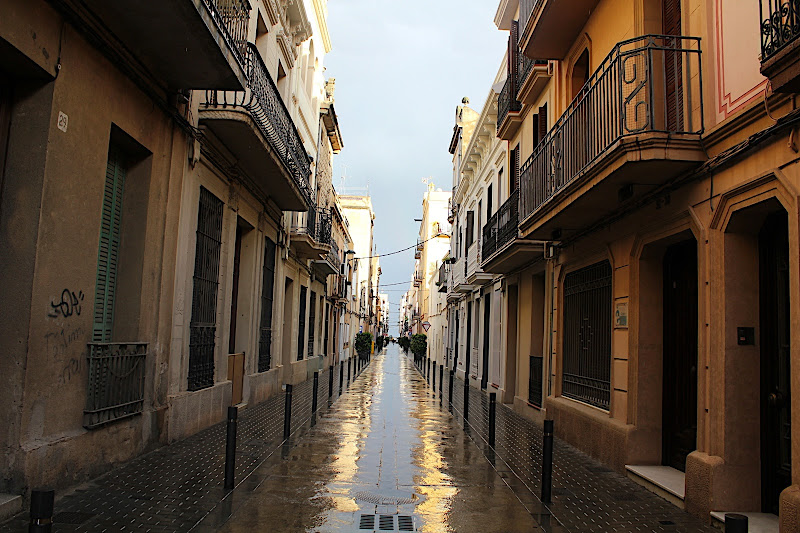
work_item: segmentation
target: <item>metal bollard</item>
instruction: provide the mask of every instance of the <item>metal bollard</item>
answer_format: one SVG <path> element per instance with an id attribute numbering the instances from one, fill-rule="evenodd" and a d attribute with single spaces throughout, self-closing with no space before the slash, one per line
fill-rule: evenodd
<path id="1" fill-rule="evenodd" d="M 725 520 L 724 524 L 726 533 L 747 533 L 749 528 L 748 517 L 744 515 L 736 513 L 725 513 Z"/>
<path id="2" fill-rule="evenodd" d="M 283 436 L 284 440 L 288 440 L 290 435 L 291 425 L 292 392 L 292 384 L 286 384 L 285 401 L 284 426 L 284 432 Z"/>
<path id="3" fill-rule="evenodd" d="M 496 393 L 493 392 L 489 394 L 489 407 L 488 436 L 488 442 L 490 447 L 493 448 L 495 447 L 496 419 Z"/>
<path id="4" fill-rule="evenodd" d="M 545 420 L 543 431 L 543 451 L 542 474 L 542 478 L 541 499 L 542 503 L 551 504 L 552 486 L 552 467 L 554 420 Z"/>
<path id="5" fill-rule="evenodd" d="M 469 376 L 465 376 L 464 389 L 464 417 L 465 425 L 468 420 L 469 412 Z"/>
<path id="6" fill-rule="evenodd" d="M 450 410 L 452 411 L 453 388 L 454 382 L 454 371 L 450 369 L 449 373 L 448 394 L 448 405 Z"/>
<path id="7" fill-rule="evenodd" d="M 334 366 L 330 364 L 329 371 L 329 382 L 328 397 L 331 398 L 333 393 L 334 368 Z"/>
<path id="8" fill-rule="evenodd" d="M 316 413 L 318 404 L 318 393 L 319 379 L 318 372 L 313 372 L 313 380 L 312 403 L 312 413 Z"/>
<path id="9" fill-rule="evenodd" d="M 52 530 L 52 521 L 54 509 L 54 490 L 33 490 L 31 493 L 29 533 L 50 533 Z"/>
<path id="10" fill-rule="evenodd" d="M 344 367 L 343 362 L 340 361 L 339 366 L 339 395 L 341 396 L 343 384 L 344 372 Z"/>
<path id="11" fill-rule="evenodd" d="M 237 430 L 238 408 L 235 406 L 229 406 L 228 411 L 226 433 L 226 443 L 224 490 L 231 490 L 234 488 L 235 476 L 235 464 L 236 444 Z"/>

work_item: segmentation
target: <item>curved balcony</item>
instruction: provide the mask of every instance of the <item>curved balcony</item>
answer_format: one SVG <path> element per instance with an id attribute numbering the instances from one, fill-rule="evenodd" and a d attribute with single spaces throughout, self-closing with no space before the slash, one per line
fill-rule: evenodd
<path id="1" fill-rule="evenodd" d="M 518 231 L 519 215 L 518 211 L 519 201 L 519 188 L 513 192 L 502 206 L 492 215 L 482 231 L 483 236 L 481 265 L 484 272 L 499 274 L 506 274 L 515 270 L 522 266 L 543 258 L 543 244 L 521 239 Z"/>
<path id="2" fill-rule="evenodd" d="M 700 142 L 703 126 L 702 77 L 699 38 L 651 35 L 622 42 L 616 45 L 522 167 L 519 206 L 520 227 L 526 238 L 549 240 L 567 236 L 561 230 L 565 226 L 572 231 L 598 222 L 622 204 L 638 197 L 700 164 L 706 157 Z"/>
<path id="3" fill-rule="evenodd" d="M 796 1 L 776 0 L 760 0 L 759 14 L 761 31 L 761 72 L 764 76 L 769 78 L 774 91 L 795 93 L 800 91 L 800 38 L 800 5 Z"/>
<path id="4" fill-rule="evenodd" d="M 310 161 L 298 132 L 272 78 L 255 45 L 249 43 L 247 53 L 247 86 L 245 91 L 205 91 L 205 102 L 201 105 L 199 117 L 201 125 L 211 131 L 233 154 L 247 177 L 260 192 L 271 199 L 284 211 L 306 211 L 312 204 L 308 180 L 310 173 Z"/>

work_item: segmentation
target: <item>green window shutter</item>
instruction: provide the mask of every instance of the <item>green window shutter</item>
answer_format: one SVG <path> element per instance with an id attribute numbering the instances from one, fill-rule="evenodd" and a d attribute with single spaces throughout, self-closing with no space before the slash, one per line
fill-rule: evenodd
<path id="1" fill-rule="evenodd" d="M 125 170 L 119 153 L 112 148 L 109 152 L 102 208 L 95 293 L 93 332 L 92 338 L 94 342 L 111 342 L 111 334 L 113 325 L 114 305 L 119 257 L 123 195 L 125 178 Z"/>

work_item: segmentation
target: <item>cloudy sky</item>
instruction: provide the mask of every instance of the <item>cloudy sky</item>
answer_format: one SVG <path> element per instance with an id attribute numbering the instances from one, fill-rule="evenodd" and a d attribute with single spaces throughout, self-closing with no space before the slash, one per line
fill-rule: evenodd
<path id="1" fill-rule="evenodd" d="M 415 244 L 419 226 L 413 219 L 421 217 L 421 201 L 425 188 L 422 179 L 430 176 L 437 188 L 452 188 L 452 165 L 448 147 L 454 123 L 455 108 L 464 96 L 470 97 L 472 108 L 480 111 L 503 57 L 508 34 L 499 30 L 492 24 L 498 0 L 330 0 L 328 24 L 333 48 L 325 60 L 327 77 L 336 78 L 336 107 L 345 146 L 334 162 L 334 185 L 339 192 L 359 194 L 368 187 L 376 213 L 375 240 L 378 253 L 390 252 Z M 413 251 L 381 259 L 381 285 L 409 281 L 414 265 Z M 404 284 L 385 287 L 392 303 L 390 316 L 393 331 Z"/>

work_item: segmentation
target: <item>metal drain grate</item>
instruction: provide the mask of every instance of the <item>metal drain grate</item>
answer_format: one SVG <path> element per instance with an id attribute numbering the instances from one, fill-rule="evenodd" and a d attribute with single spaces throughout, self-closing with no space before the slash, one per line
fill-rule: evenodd
<path id="1" fill-rule="evenodd" d="M 375 524 L 375 515 L 365 515 L 361 514 L 360 521 L 359 529 L 364 530 L 374 530 Z"/>
<path id="2" fill-rule="evenodd" d="M 379 515 L 365 514 L 360 515 L 359 530 L 365 530 L 374 532 L 389 531 L 404 531 L 413 532 L 417 531 L 413 517 L 409 515 L 397 515 L 397 520 L 395 525 L 395 515 L 387 515 L 383 514 Z"/>
<path id="3" fill-rule="evenodd" d="M 412 517 L 407 515 L 398 515 L 398 531 L 409 531 L 413 532 L 415 530 Z"/>
<path id="4" fill-rule="evenodd" d="M 394 524 L 394 515 L 379 515 L 379 531 L 395 531 Z"/>
<path id="5" fill-rule="evenodd" d="M 359 492 L 355 494 L 355 500 L 378 505 L 407 505 L 419 503 L 421 501 L 418 495 L 412 493 L 411 497 L 390 497 L 368 492 Z"/>

